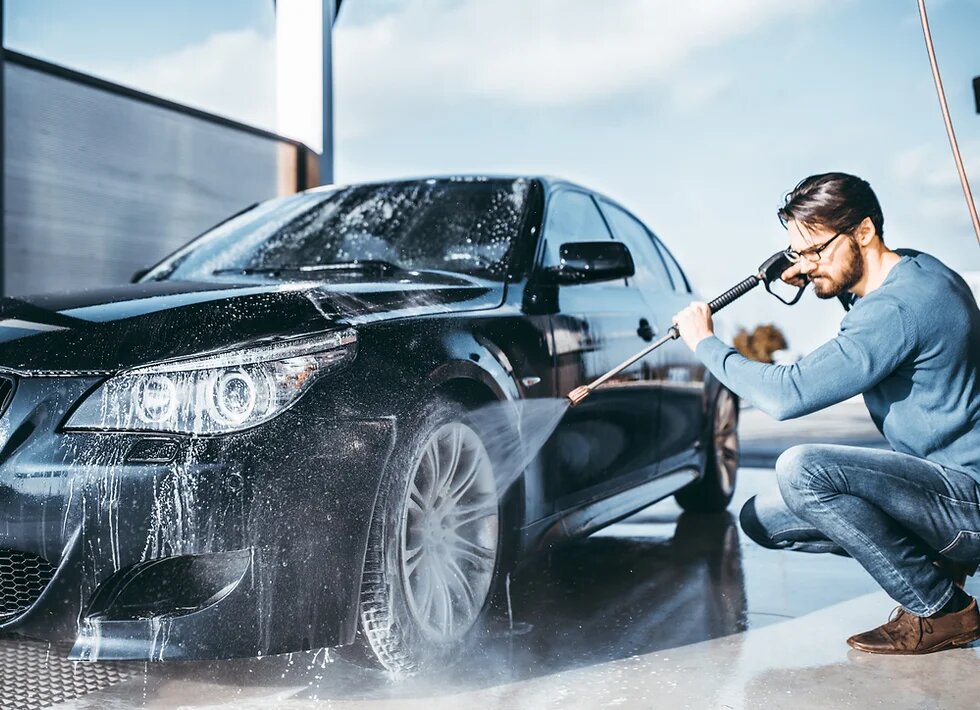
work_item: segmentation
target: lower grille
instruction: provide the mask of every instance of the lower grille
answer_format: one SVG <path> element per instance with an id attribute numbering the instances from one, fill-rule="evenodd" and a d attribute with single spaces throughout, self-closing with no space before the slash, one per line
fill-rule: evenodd
<path id="1" fill-rule="evenodd" d="M 32 554 L 0 548 L 0 623 L 6 621 L 24 611 L 34 603 L 52 579 L 55 569 L 47 560 Z"/>

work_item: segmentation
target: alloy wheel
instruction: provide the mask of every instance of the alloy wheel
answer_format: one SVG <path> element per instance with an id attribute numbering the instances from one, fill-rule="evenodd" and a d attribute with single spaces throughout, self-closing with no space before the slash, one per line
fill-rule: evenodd
<path id="1" fill-rule="evenodd" d="M 497 493 L 491 460 L 480 438 L 471 428 L 460 422 L 451 422 L 443 425 L 430 434 L 414 467 L 401 521 L 401 563 L 402 579 L 409 608 L 423 632 L 437 642 L 451 642 L 459 639 L 471 628 L 481 612 L 490 589 L 497 560 L 499 519 Z"/>

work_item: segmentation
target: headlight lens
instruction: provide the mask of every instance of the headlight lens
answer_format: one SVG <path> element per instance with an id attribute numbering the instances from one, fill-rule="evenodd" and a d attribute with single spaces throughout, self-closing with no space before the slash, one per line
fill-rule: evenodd
<path id="1" fill-rule="evenodd" d="M 195 434 L 220 434 L 246 429 L 269 420 L 286 410 L 319 378 L 338 369 L 354 357 L 357 343 L 356 331 L 349 329 L 316 336 L 284 341 L 238 351 L 173 362 L 127 371 L 110 378 L 86 398 L 69 419 L 66 428 L 72 430 L 144 431 Z"/>

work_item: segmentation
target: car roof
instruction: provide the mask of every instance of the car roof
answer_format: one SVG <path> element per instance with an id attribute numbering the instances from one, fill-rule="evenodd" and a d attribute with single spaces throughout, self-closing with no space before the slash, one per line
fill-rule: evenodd
<path id="1" fill-rule="evenodd" d="M 445 174 L 410 176 L 389 179 L 361 181 L 346 183 L 334 183 L 308 189 L 304 192 L 323 191 L 347 187 L 370 185 L 395 184 L 428 180 L 457 180 L 463 182 L 489 180 L 516 180 L 520 179 L 535 180 L 540 181 L 547 191 L 552 191 L 561 186 L 572 187 L 600 195 L 595 189 L 555 176 L 538 174 L 508 174 L 486 173 L 454 173 Z"/>
<path id="2" fill-rule="evenodd" d="M 462 182 L 492 180 L 514 180 L 523 179 L 540 181 L 546 193 L 551 193 L 560 188 L 570 188 L 582 190 L 602 199 L 632 214 L 631 210 L 607 195 L 587 186 L 557 176 L 538 174 L 507 174 L 485 173 L 454 173 L 452 174 L 442 174 L 401 177 L 383 180 L 374 180 L 346 183 L 335 183 L 311 188 L 303 192 L 325 191 L 354 186 L 372 185 L 395 184 L 428 180 L 457 180 Z"/>

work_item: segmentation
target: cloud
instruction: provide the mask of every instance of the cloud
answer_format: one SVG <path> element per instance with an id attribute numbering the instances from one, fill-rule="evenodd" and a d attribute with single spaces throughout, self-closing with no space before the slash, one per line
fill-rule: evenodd
<path id="1" fill-rule="evenodd" d="M 92 73 L 145 92 L 166 98 L 269 130 L 275 130 L 276 118 L 275 73 L 275 46 L 273 37 L 264 35 L 252 29 L 215 33 L 203 42 L 153 59 L 128 63 L 108 63 L 88 68 Z"/>
<path id="2" fill-rule="evenodd" d="M 557 107 L 596 101 L 655 83 L 665 84 L 693 54 L 752 33 L 781 20 L 807 15 L 819 5 L 811 0 L 790 3 L 783 0 L 704 0 L 694 3 L 657 3 L 646 0 L 534 0 L 499 0 L 490 3 L 483 0 L 418 0 L 371 22 L 337 26 L 335 40 L 335 80 L 343 96 L 426 96 L 442 94 L 447 88 L 465 97 L 534 106 Z M 698 99 L 694 92 L 680 101 Z"/>
<path id="3" fill-rule="evenodd" d="M 719 96 L 731 86 L 735 84 L 735 76 L 728 74 L 716 74 L 712 75 L 699 75 L 687 77 L 684 80 L 671 85 L 669 94 L 671 106 L 679 112 L 691 112 L 709 106 L 714 98 Z"/>
<path id="4" fill-rule="evenodd" d="M 921 218 L 940 227 L 956 228 L 969 223 L 969 213 L 953 158 L 947 144 L 939 145 L 930 143 L 911 147 L 897 154 L 892 163 L 892 170 L 900 186 L 906 194 L 915 195 L 914 208 Z M 980 192 L 980 140 L 960 142 L 960 150 L 975 202 Z"/>

